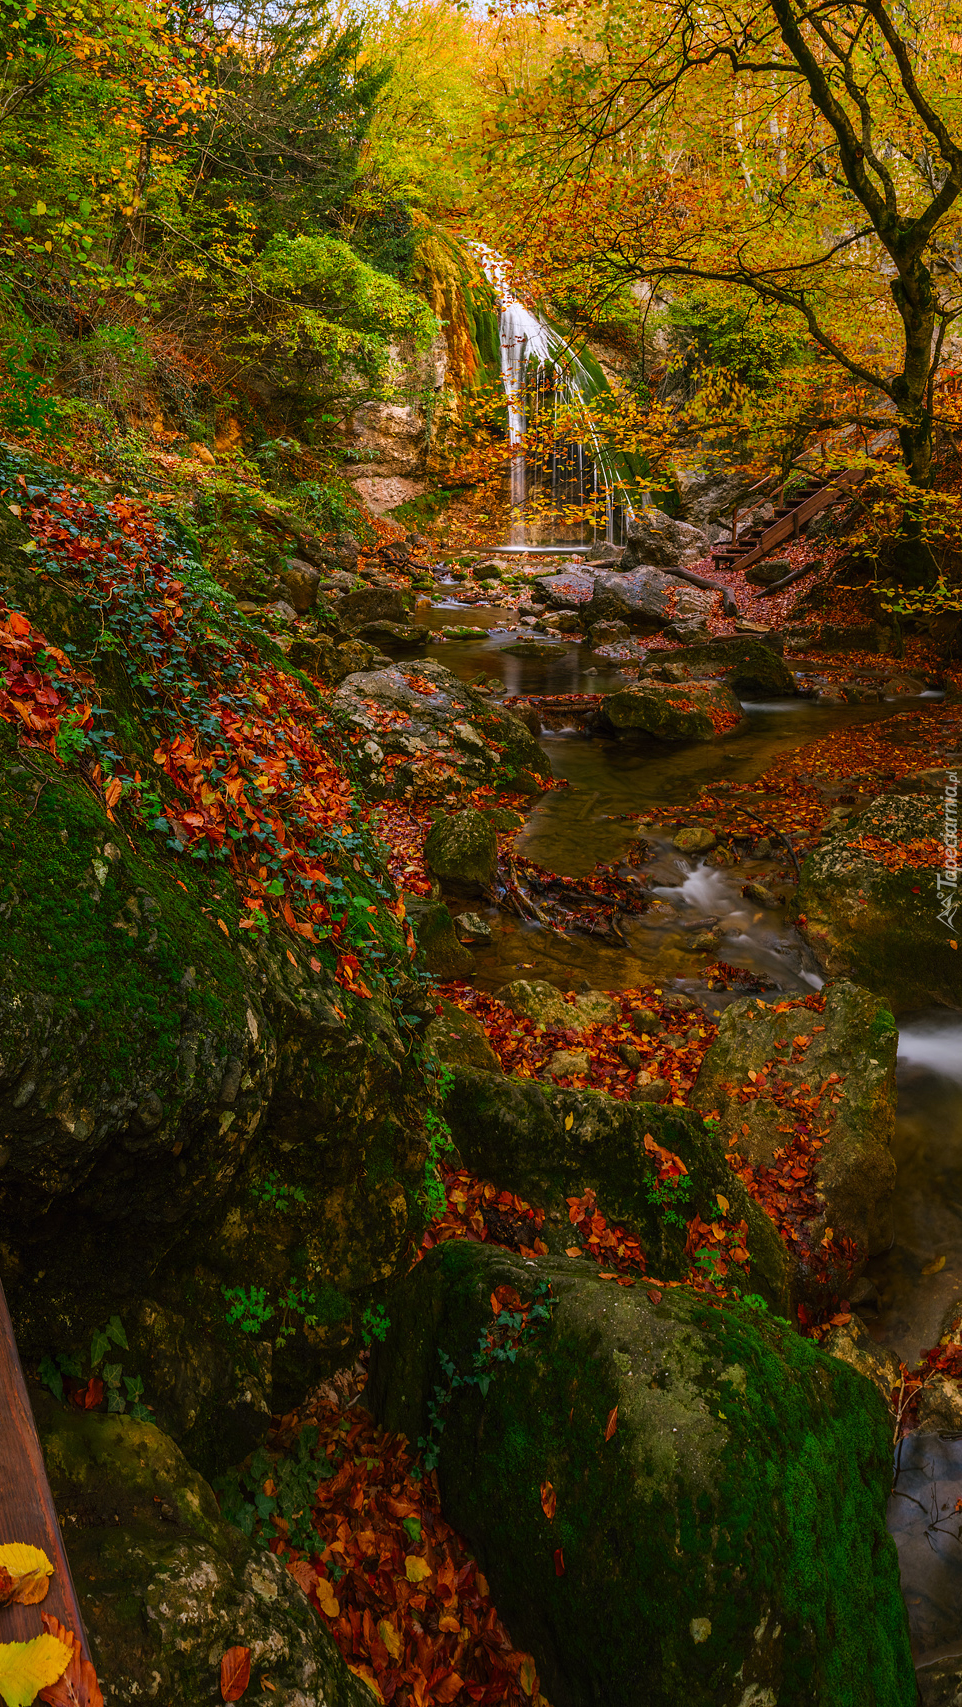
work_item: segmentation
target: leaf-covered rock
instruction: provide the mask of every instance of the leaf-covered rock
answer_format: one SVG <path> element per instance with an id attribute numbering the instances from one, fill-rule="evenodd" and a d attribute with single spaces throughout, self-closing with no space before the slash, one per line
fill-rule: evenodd
<path id="1" fill-rule="evenodd" d="M 896 1551 L 884 1525 L 891 1477 L 890 1428 L 882 1400 L 869 1382 L 780 1323 L 742 1305 L 714 1307 L 686 1290 L 627 1289 L 547 1258 L 534 1263 L 486 1246 L 455 1240 L 430 1253 L 394 1293 L 388 1339 L 375 1358 L 372 1392 L 381 1420 L 415 1438 L 428 1430 L 428 1404 L 442 1400 L 438 1474 L 446 1511 L 476 1549 L 513 1636 L 532 1650 L 547 1698 L 561 1707 L 617 1702 L 625 1707 L 719 1707 L 719 1703 L 778 1703 L 778 1707 L 909 1707 L 915 1685 Z M 551 1323 L 525 1329 L 510 1361 L 475 1361 L 492 1325 L 492 1293 L 506 1285 L 528 1303 L 540 1281 L 551 1285 Z M 447 1401 L 440 1353 L 462 1374 L 491 1374 L 488 1382 L 459 1385 Z M 556 1498 L 553 1518 L 546 1515 L 540 1490 L 549 1482 Z"/>
<path id="2" fill-rule="evenodd" d="M 962 950 L 954 946 L 962 935 L 962 908 L 947 878 L 945 801 L 939 796 L 890 794 L 874 800 L 860 813 L 825 835 L 803 865 L 797 896 L 799 924 L 828 977 L 851 978 L 888 1000 L 897 1011 L 936 1004 L 962 1006 Z"/>
<path id="3" fill-rule="evenodd" d="M 678 684 L 639 680 L 633 684 L 605 697 L 598 712 L 601 725 L 619 735 L 648 736 L 665 742 L 706 741 L 735 730 L 744 718 L 741 707 L 731 690 L 722 683 L 694 681 Z"/>

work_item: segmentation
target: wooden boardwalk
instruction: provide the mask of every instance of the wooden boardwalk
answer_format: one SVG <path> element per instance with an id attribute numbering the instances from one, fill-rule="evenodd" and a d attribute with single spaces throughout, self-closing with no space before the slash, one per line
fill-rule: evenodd
<path id="1" fill-rule="evenodd" d="M 781 503 L 771 521 L 737 535 L 737 509 L 733 521 L 733 540 L 728 546 L 715 546 L 711 554 L 717 568 L 725 570 L 747 568 L 769 555 L 780 545 L 798 539 L 804 526 L 820 512 L 835 505 L 866 477 L 867 469 L 844 470 L 827 482 L 813 479 L 788 503 Z"/>
<path id="2" fill-rule="evenodd" d="M 0 1607 L 0 1642 L 25 1641 L 43 1633 L 41 1613 L 52 1615 L 79 1638 L 85 1659 L 91 1656 L 50 1487 L 5 1296 L 0 1285 L 0 1543 L 23 1542 L 43 1549 L 55 1568 L 46 1597 L 37 1605 Z"/>

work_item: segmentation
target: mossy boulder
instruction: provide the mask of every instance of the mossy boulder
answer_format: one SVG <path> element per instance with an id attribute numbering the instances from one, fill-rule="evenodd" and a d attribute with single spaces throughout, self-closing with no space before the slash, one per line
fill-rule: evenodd
<path id="1" fill-rule="evenodd" d="M 718 1193 L 727 1198 L 733 1220 L 747 1222 L 750 1272 L 747 1284 L 780 1311 L 788 1312 L 789 1261 L 772 1223 L 743 1189 L 701 1117 L 679 1107 L 629 1103 L 592 1090 L 565 1089 L 465 1068 L 457 1070 L 445 1103 L 445 1114 L 462 1161 L 475 1172 L 547 1209 L 546 1238 L 560 1249 L 571 1242 L 566 1198 L 595 1189 L 602 1214 L 637 1234 L 648 1259 L 648 1271 L 666 1279 L 679 1278 L 688 1271 L 687 1224 L 696 1210 L 706 1219 L 714 1219 Z M 690 1182 L 677 1197 L 672 1186 L 659 1186 L 657 1156 L 645 1143 L 646 1135 L 684 1162 Z"/>
<path id="2" fill-rule="evenodd" d="M 852 979 L 887 999 L 897 1011 L 938 1004 L 962 1006 L 962 950 L 953 946 L 962 934 L 962 909 L 947 866 L 945 801 L 936 796 L 891 794 L 876 799 L 857 816 L 826 834 L 803 864 L 797 895 L 798 924 L 828 977 Z"/>
<path id="3" fill-rule="evenodd" d="M 684 1289 L 625 1288 L 547 1258 L 532 1263 L 507 1252 L 458 1240 L 431 1252 L 391 1295 L 391 1332 L 375 1356 L 370 1391 L 383 1424 L 415 1438 L 427 1433 L 429 1403 L 450 1384 L 441 1375 L 441 1353 L 461 1374 L 490 1375 L 490 1381 L 457 1386 L 442 1411 L 438 1473 L 445 1513 L 475 1548 L 514 1640 L 532 1650 L 546 1696 L 558 1707 L 748 1707 L 912 1707 L 915 1683 L 895 1547 L 885 1530 L 885 1507 L 891 1481 L 890 1425 L 882 1400 L 869 1382 L 778 1322 L 742 1305 L 718 1307 Z M 480 1349 L 493 1331 L 491 1293 L 510 1285 L 525 1303 L 550 1286 L 550 1322 L 527 1327 L 511 1361 L 487 1360 Z M 557 1511 L 549 1520 L 540 1497 L 545 1483 L 553 1489 Z"/>
<path id="4" fill-rule="evenodd" d="M 517 717 L 492 705 L 490 700 L 439 664 L 429 661 L 354 675 L 344 680 L 331 702 L 335 720 L 351 742 L 364 789 L 372 798 L 409 797 L 439 799 L 489 783 L 501 790 L 526 793 L 537 792 L 542 780 L 551 776 L 549 760 L 533 736 Z"/>
<path id="5" fill-rule="evenodd" d="M 405 897 L 405 908 L 416 941 L 420 965 L 435 977 L 447 979 L 463 976 L 474 966 L 474 956 L 459 940 L 451 914 L 442 900 L 425 897 Z"/>
<path id="6" fill-rule="evenodd" d="M 443 998 L 438 1004 L 440 1010 L 427 1026 L 425 1032 L 425 1047 L 440 1060 L 452 1066 L 468 1067 L 496 1074 L 501 1072 L 500 1062 L 489 1044 L 483 1027 L 477 1019 Z"/>
<path id="7" fill-rule="evenodd" d="M 744 719 L 741 706 L 729 688 L 720 683 L 695 681 L 678 684 L 641 680 L 604 697 L 597 716 L 603 727 L 618 735 L 648 736 L 664 742 L 710 741 L 737 728 Z"/>
<path id="8" fill-rule="evenodd" d="M 251 1648 L 253 1686 L 260 1695 L 262 1677 L 274 1688 L 263 1697 L 280 1707 L 373 1707 L 374 1694 L 348 1670 L 329 1632 L 280 1561 L 221 1519 L 213 1492 L 161 1429 L 126 1417 L 68 1412 L 38 1394 L 34 1406 L 50 1481 L 106 1707 L 127 1707 L 142 1700 L 172 1707 L 199 1707 L 220 1702 L 219 1664 L 225 1650 L 236 1645 Z"/>
<path id="9" fill-rule="evenodd" d="M 791 1131 L 793 1107 L 813 1116 L 822 1143 L 814 1175 L 819 1211 L 807 1226 L 809 1248 L 816 1248 L 829 1227 L 855 1241 L 862 1257 L 889 1249 L 893 1236 L 892 1205 L 896 1168 L 890 1145 L 894 1132 L 896 1100 L 895 1070 L 898 1036 L 893 1017 L 884 1001 L 845 981 L 825 989 L 823 1012 L 810 1011 L 800 1001 L 767 1003 L 755 997 L 734 1002 L 723 1012 L 716 1040 L 706 1054 L 690 1100 L 699 1111 L 718 1113 L 717 1135 L 720 1147 L 733 1146 L 755 1166 L 771 1167 Z"/>
<path id="10" fill-rule="evenodd" d="M 607 1024 L 620 1018 L 620 1005 L 604 991 L 592 990 L 581 992 L 570 1000 L 555 986 L 543 980 L 514 980 L 497 991 L 498 998 L 517 1016 L 527 1018 L 542 1026 L 557 1026 L 566 1030 L 579 1031 L 592 1024 Z"/>
<path id="11" fill-rule="evenodd" d="M 448 816 L 439 816 L 434 822 L 425 842 L 424 857 L 427 869 L 446 888 L 458 894 L 481 895 L 490 889 L 496 876 L 498 852 L 496 834 L 485 814 L 472 807 Z"/>
<path id="12" fill-rule="evenodd" d="M 773 644 L 751 637 L 736 636 L 718 638 L 701 645 L 689 646 L 657 655 L 657 665 L 684 667 L 693 677 L 716 677 L 726 683 L 735 693 L 756 696 L 793 696 L 796 690 L 794 676 Z"/>
<path id="13" fill-rule="evenodd" d="M 702 622 L 715 606 L 719 594 L 707 589 L 700 589 L 651 567 L 641 567 L 626 573 L 601 573 L 596 576 L 591 599 L 580 608 L 586 631 L 597 622 L 615 620 L 624 622 L 635 632 L 652 634 L 675 624 L 683 626 Z"/>

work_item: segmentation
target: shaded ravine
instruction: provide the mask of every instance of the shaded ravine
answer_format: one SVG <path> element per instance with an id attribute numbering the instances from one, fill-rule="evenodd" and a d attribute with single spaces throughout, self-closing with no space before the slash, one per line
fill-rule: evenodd
<path id="1" fill-rule="evenodd" d="M 693 995 L 714 1014 L 739 994 L 709 989 L 700 971 L 705 957 L 692 953 L 692 938 L 709 920 L 722 935 L 717 957 L 763 976 L 775 993 L 807 993 L 821 983 L 817 964 L 780 909 L 761 909 L 741 896 L 745 879 L 773 872 L 773 857 L 724 870 L 677 853 L 668 834 L 637 821 L 656 806 L 683 809 L 707 783 L 753 781 L 783 751 L 830 734 L 885 721 L 918 701 L 857 706 L 821 705 L 803 699 L 745 704 L 748 725 L 717 744 L 651 749 L 586 735 L 575 728 L 542 731 L 541 743 L 565 788 L 540 797 L 517 844 L 520 853 L 565 876 L 583 876 L 597 863 L 622 859 L 638 835 L 651 844 L 645 870 L 656 903 L 646 915 L 624 921 L 625 947 L 611 947 L 583 936 L 561 936 L 489 908 L 492 942 L 475 946 L 475 986 L 492 992 L 516 977 L 545 978 L 563 988 L 622 988 L 657 980 Z M 895 1351 L 910 1367 L 938 1338 L 945 1310 L 962 1295 L 962 1013 L 936 1009 L 903 1017 L 900 1026 L 894 1243 L 888 1253 L 871 1260 L 861 1318 L 874 1341 Z M 934 1653 L 962 1651 L 962 1516 L 953 1509 L 962 1495 L 962 1439 L 917 1434 L 902 1444 L 889 1524 L 898 1546 L 914 1651 L 925 1660 Z M 490 631 L 486 637 L 448 644 L 431 652 L 464 680 L 499 677 L 510 694 L 566 694 L 613 691 L 625 678 L 580 646 L 559 645 L 546 657 L 519 658 L 500 650 L 516 638 L 509 614 L 494 608 L 473 609 L 466 620 Z M 784 887 L 790 889 L 791 870 L 784 862 Z"/>

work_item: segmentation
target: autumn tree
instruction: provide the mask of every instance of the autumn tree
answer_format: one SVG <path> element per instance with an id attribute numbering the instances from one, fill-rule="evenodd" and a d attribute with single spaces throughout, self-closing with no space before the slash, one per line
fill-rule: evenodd
<path id="1" fill-rule="evenodd" d="M 602 299 L 628 280 L 671 291 L 693 284 L 732 290 L 782 312 L 819 358 L 875 400 L 874 420 L 897 427 L 907 476 L 919 488 L 931 482 L 934 392 L 951 345 L 950 326 L 962 308 L 959 197 L 962 190 L 962 90 L 958 9 L 926 2 L 895 6 L 880 0 L 827 0 L 807 6 L 796 0 L 611 1 L 603 7 L 564 0 L 570 40 L 535 86 L 507 93 L 487 135 L 496 193 L 509 159 L 520 186 L 525 238 L 550 289 L 573 267 L 576 292 Z"/>

